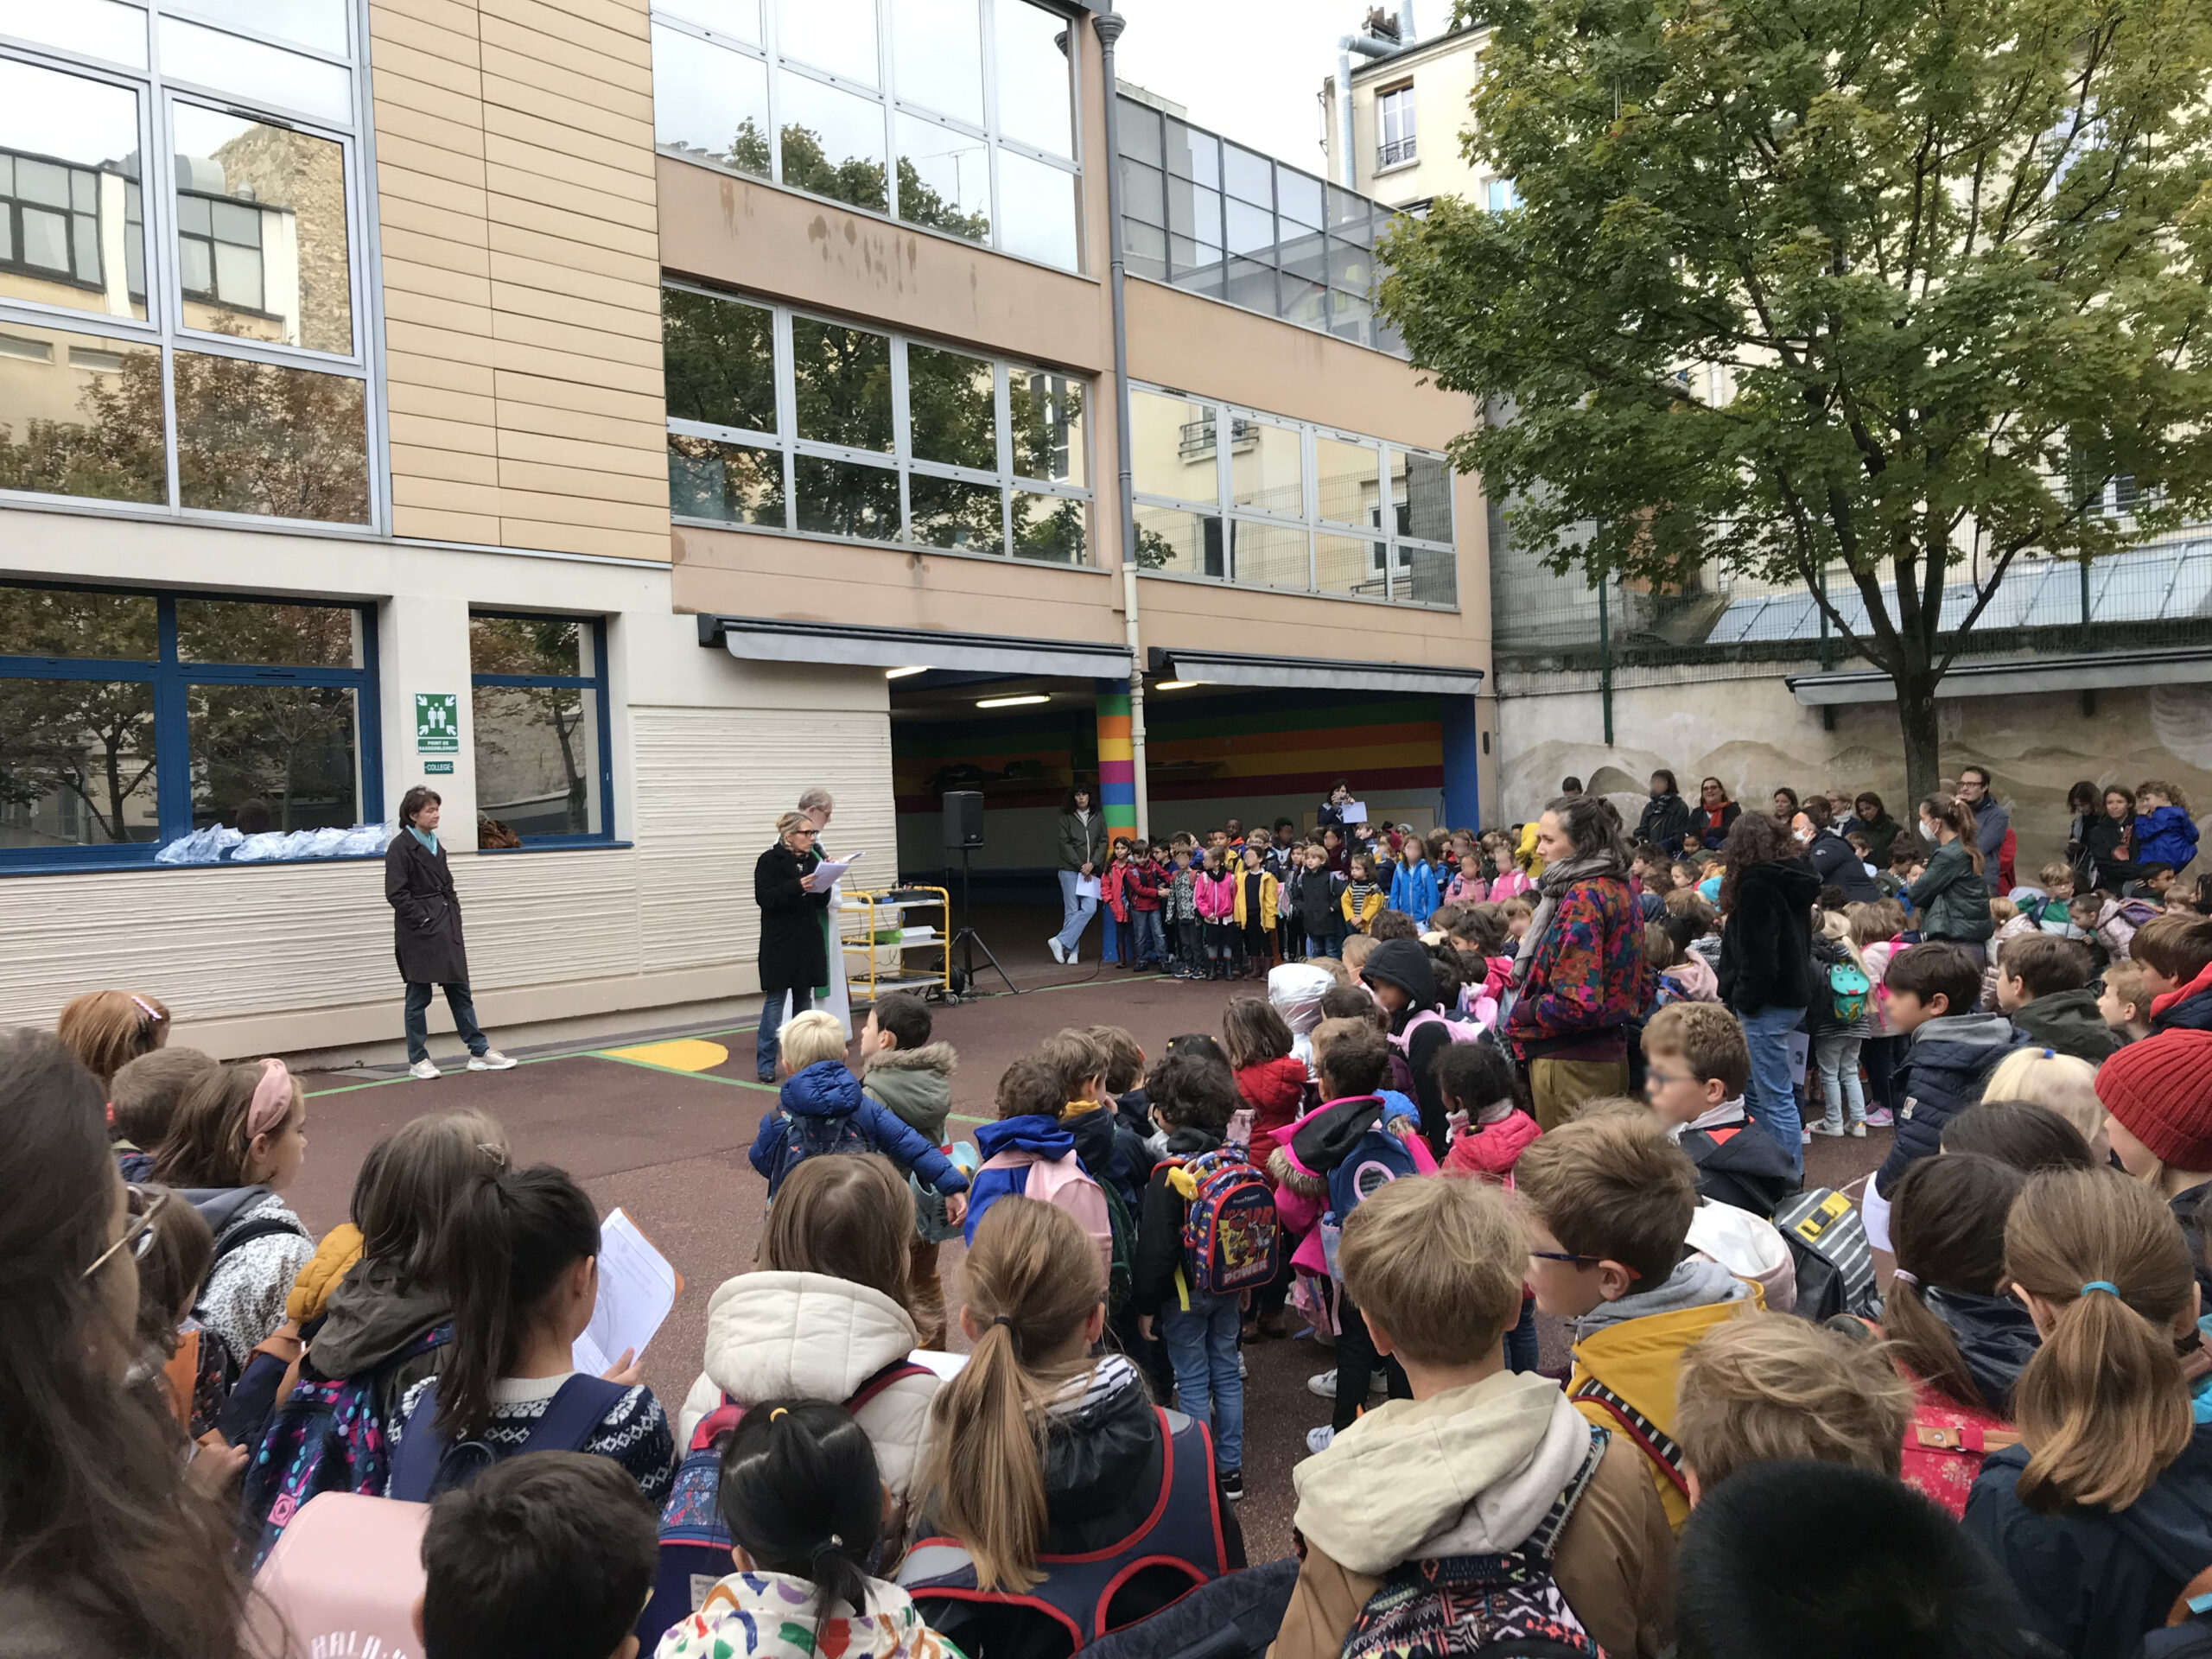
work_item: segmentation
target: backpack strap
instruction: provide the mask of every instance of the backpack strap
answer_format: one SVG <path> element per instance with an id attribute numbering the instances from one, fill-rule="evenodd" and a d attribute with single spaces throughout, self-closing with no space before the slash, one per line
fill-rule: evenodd
<path id="1" fill-rule="evenodd" d="M 1910 1427 L 1913 1446 L 1922 1450 L 1968 1452 L 1982 1456 L 2022 1443 L 2022 1437 L 2017 1433 L 1998 1429 L 1986 1429 L 1976 1425 L 1942 1425 L 1915 1421 Z"/>
<path id="2" fill-rule="evenodd" d="M 694 1453 L 709 1449 L 721 1436 L 734 1430 L 743 1415 L 745 1408 L 735 1403 L 726 1391 L 721 1395 L 721 1404 L 700 1420 L 689 1442 L 688 1452 Z"/>
<path id="3" fill-rule="evenodd" d="M 529 1452 L 582 1450 L 601 1422 L 626 1398 L 632 1386 L 575 1373 L 566 1379 L 548 1403 L 516 1455 Z"/>
<path id="4" fill-rule="evenodd" d="M 1521 1550 L 1548 1562 L 1555 1554 L 1557 1545 L 1584 1494 L 1595 1478 L 1611 1439 L 1611 1432 L 1600 1425 L 1589 1425 L 1590 1445 L 1580 1466 L 1554 1502 L 1542 1521 L 1521 1547 Z"/>
<path id="5" fill-rule="evenodd" d="M 433 1376 L 425 1383 L 413 1409 L 407 1415 L 392 1462 L 386 1495 L 401 1502 L 428 1503 L 448 1446 L 447 1439 L 435 1426 L 438 1379 Z"/>
<path id="6" fill-rule="evenodd" d="M 279 1236 L 309 1236 L 296 1221 L 285 1217 L 269 1216 L 245 1221 L 227 1230 L 215 1245 L 213 1265 L 219 1264 L 234 1251 L 262 1238 Z"/>
<path id="7" fill-rule="evenodd" d="M 865 1379 L 842 1405 L 848 1414 L 855 1414 L 893 1385 L 912 1377 L 934 1376 L 927 1367 L 904 1358 L 887 1364 Z"/>

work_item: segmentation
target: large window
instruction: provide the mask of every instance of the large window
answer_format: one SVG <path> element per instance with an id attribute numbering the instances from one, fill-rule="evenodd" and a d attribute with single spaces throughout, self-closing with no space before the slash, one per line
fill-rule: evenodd
<path id="1" fill-rule="evenodd" d="M 1381 92 L 1376 100 L 1379 128 L 1376 168 L 1380 169 L 1410 162 L 1417 158 L 1414 123 L 1414 88 L 1411 83 Z"/>
<path id="2" fill-rule="evenodd" d="M 1079 267 L 1079 159 L 1073 115 L 1074 58 L 1081 30 L 1067 16 L 1024 0 L 654 0 L 652 26 L 656 143 L 664 153 L 733 169 L 1068 270 Z"/>
<path id="3" fill-rule="evenodd" d="M 0 587 L 0 864 L 148 861 L 158 846 L 218 824 L 250 834 L 336 828 L 380 821 L 384 805 L 378 763 L 373 611 L 352 606 L 23 585 Z"/>
<path id="4" fill-rule="evenodd" d="M 359 252 L 365 205 L 353 0 L 77 0 L 40 5 L 0 3 L 0 493 L 113 501 L 173 511 L 375 526 L 371 404 Z"/>
<path id="5" fill-rule="evenodd" d="M 1376 242 L 1393 217 L 1389 208 L 1125 97 L 1120 102 L 1125 257 L 1130 272 L 1402 356 L 1403 342 L 1375 315 Z"/>
<path id="6" fill-rule="evenodd" d="M 1132 387 L 1132 449 L 1139 564 L 1144 570 L 1223 580 L 1243 585 L 1443 607 L 1457 603 L 1451 469 L 1445 457 L 1325 428 L 1205 402 L 1177 391 Z"/>
<path id="7" fill-rule="evenodd" d="M 671 285 L 663 290 L 671 512 L 679 518 L 1071 564 L 1090 563 L 1088 381 L 1044 365 L 1000 359 L 791 309 Z"/>
<path id="8" fill-rule="evenodd" d="M 611 836 L 612 773 L 603 621 L 556 617 L 480 613 L 471 617 L 472 724 L 479 816 L 501 824 L 525 844 Z"/>

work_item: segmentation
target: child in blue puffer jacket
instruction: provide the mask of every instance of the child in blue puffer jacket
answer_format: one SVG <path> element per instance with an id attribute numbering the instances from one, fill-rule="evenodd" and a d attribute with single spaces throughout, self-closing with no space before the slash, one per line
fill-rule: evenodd
<path id="1" fill-rule="evenodd" d="M 1389 885 L 1389 907 L 1411 918 L 1418 927 L 1425 928 L 1440 901 L 1436 872 L 1425 855 L 1425 848 L 1420 839 L 1408 832 L 1400 849 L 1400 861 L 1393 871 Z"/>
<path id="2" fill-rule="evenodd" d="M 2163 862 L 2178 873 L 2194 860 L 2200 834 L 2191 817 L 2184 794 L 2177 787 L 2165 782 L 2153 780 L 2142 783 L 2138 791 L 2135 861 L 2139 863 Z"/>
<path id="3" fill-rule="evenodd" d="M 824 1011 L 808 1011 L 785 1022 L 778 1033 L 780 1069 L 785 1073 L 778 1106 L 764 1118 L 748 1156 L 753 1168 L 768 1180 L 772 1203 L 790 1172 L 809 1156 L 841 1152 L 879 1152 L 944 1198 L 947 1222 L 957 1225 L 965 1213 L 968 1178 L 944 1154 L 887 1108 L 863 1094 L 860 1081 L 845 1065 L 845 1035 L 840 1022 Z"/>

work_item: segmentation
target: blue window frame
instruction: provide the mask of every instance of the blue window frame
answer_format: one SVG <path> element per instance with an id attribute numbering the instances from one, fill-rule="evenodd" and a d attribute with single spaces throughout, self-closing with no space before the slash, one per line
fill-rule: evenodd
<path id="1" fill-rule="evenodd" d="M 309 830 L 380 822 L 383 815 L 374 607 L 353 604 L 15 582 L 0 585 L 0 869 L 151 864 L 159 848 L 217 823 L 252 832 Z"/>
<path id="2" fill-rule="evenodd" d="M 472 719 L 478 814 L 512 832 L 523 846 L 532 848 L 605 844 L 613 840 L 611 721 L 606 668 L 606 627 L 603 620 L 480 610 L 471 615 Z M 498 837 L 480 832 L 480 847 L 496 848 Z"/>

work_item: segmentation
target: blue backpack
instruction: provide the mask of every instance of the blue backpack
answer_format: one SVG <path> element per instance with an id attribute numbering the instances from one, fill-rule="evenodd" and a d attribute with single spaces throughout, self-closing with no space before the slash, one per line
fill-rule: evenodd
<path id="1" fill-rule="evenodd" d="M 388 1497 L 399 1502 L 428 1503 L 444 1491 L 466 1485 L 486 1468 L 505 1458 L 532 1452 L 582 1451 L 601 1421 L 628 1395 L 630 1386 L 581 1374 L 570 1376 L 561 1384 L 518 1446 L 502 1450 L 479 1440 L 454 1444 L 435 1427 L 437 1381 L 434 1376 L 420 1391 L 391 1463 Z"/>
<path id="2" fill-rule="evenodd" d="M 378 1383 L 392 1370 L 451 1341 L 451 1326 L 442 1325 L 423 1332 L 374 1370 L 352 1378 L 302 1380 L 273 1414 L 244 1472 L 241 1548 L 250 1548 L 249 1570 L 257 1570 L 292 1518 L 311 1498 L 328 1491 L 383 1497 L 391 1477 L 391 1449 L 378 1414 Z"/>
<path id="3" fill-rule="evenodd" d="M 792 1171 L 808 1159 L 821 1155 L 867 1154 L 875 1149 L 858 1126 L 855 1112 L 822 1116 L 787 1113 L 786 1128 L 768 1192 L 772 1200 Z"/>
<path id="4" fill-rule="evenodd" d="M 1331 1213 L 1339 1226 L 1360 1202 L 1389 1181 L 1414 1175 L 1418 1172 L 1411 1154 L 1403 1141 L 1378 1125 L 1370 1128 L 1327 1177 Z"/>

